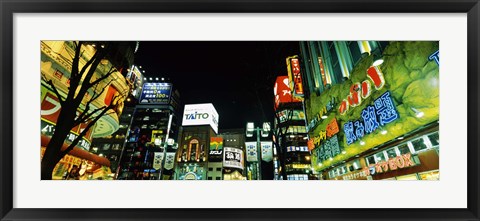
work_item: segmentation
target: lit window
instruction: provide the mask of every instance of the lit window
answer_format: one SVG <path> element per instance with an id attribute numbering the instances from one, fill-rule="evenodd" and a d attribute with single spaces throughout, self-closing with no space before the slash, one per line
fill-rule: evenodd
<path id="1" fill-rule="evenodd" d="M 391 148 L 387 150 L 386 150 L 389 160 L 390 158 L 394 158 L 398 155 L 397 154 L 395 150 L 395 148 Z"/>
<path id="2" fill-rule="evenodd" d="M 428 137 L 432 145 L 432 146 L 437 147 L 435 146 L 439 146 L 439 134 L 440 133 L 436 132 L 435 133 L 428 135 Z"/>
<path id="3" fill-rule="evenodd" d="M 405 144 L 402 144 L 398 146 L 398 150 L 399 150 L 401 155 L 405 154 L 410 153 L 410 150 L 407 143 L 403 143 Z"/>
<path id="4" fill-rule="evenodd" d="M 428 148 L 423 138 L 418 138 L 420 139 L 417 139 L 413 141 L 412 142 L 414 149 L 416 152 L 427 149 Z"/>

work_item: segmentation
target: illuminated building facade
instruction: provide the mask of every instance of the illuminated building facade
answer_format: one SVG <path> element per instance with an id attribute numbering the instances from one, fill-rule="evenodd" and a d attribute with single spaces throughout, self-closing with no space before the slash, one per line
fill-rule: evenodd
<path id="1" fill-rule="evenodd" d="M 63 99 L 67 96 L 70 81 L 70 77 L 72 66 L 72 62 L 75 52 L 75 43 L 68 41 L 41 41 L 41 73 L 42 77 L 41 86 L 41 108 L 42 112 L 41 117 L 41 144 L 42 156 L 49 141 L 53 133 L 61 107 L 58 98 L 51 87 L 46 81 L 52 80 L 53 84 Z M 73 150 L 68 153 L 56 166 L 53 172 L 53 179 L 62 179 L 67 172 L 74 166 L 80 168 L 80 179 L 109 179 L 113 178 L 113 174 L 110 169 L 111 161 L 102 155 L 91 154 L 92 139 L 102 137 L 109 136 L 119 129 L 119 119 L 123 110 L 123 100 L 121 100 L 118 108 L 109 112 L 99 119 L 89 132 L 82 139 Z M 112 69 L 114 70 L 113 74 L 100 83 L 99 87 L 86 94 L 92 97 L 92 94 L 99 93 L 99 97 L 89 104 L 86 99 L 80 106 L 78 112 L 83 112 L 88 104 L 91 111 L 105 106 L 109 105 L 115 95 L 122 94 L 130 89 L 125 80 L 128 67 L 133 64 L 134 51 L 136 47 L 136 42 L 114 42 L 111 46 L 112 50 L 108 52 L 106 57 L 99 64 L 94 73 L 94 78 L 98 78 Z M 98 42 L 87 42 L 80 47 L 83 53 L 79 62 L 80 66 L 85 65 L 93 56 L 97 50 L 97 47 L 103 46 Z M 72 128 L 63 148 L 65 148 L 75 139 L 87 125 L 81 123 L 78 127 Z"/>
<path id="2" fill-rule="evenodd" d="M 274 164 L 276 177 L 273 179 L 296 180 L 307 180 L 312 179 L 311 158 L 307 145 L 307 134 L 305 116 L 303 101 L 303 97 L 294 94 L 304 90 L 297 85 L 290 84 L 292 77 L 284 76 L 278 76 L 274 87 L 275 103 L 275 113 L 276 117 L 274 122 L 275 146 L 275 160 Z M 289 63 L 292 58 L 287 58 L 287 62 L 289 69 L 292 67 Z M 298 60 L 298 57 L 293 58 Z"/>
<path id="3" fill-rule="evenodd" d="M 143 82 L 142 89 L 138 96 L 131 119 L 131 122 L 128 127 L 128 131 L 121 158 L 121 167 L 118 175 L 118 179 L 145 179 L 150 180 L 167 179 L 172 179 L 174 162 L 176 147 L 175 141 L 178 135 L 179 128 L 178 121 L 179 112 L 178 105 L 180 98 L 179 92 L 175 90 L 172 84 L 161 80 L 143 77 Z"/>
<path id="4" fill-rule="evenodd" d="M 230 129 L 228 130 L 222 130 L 219 136 L 223 139 L 223 144 L 224 148 L 230 148 L 230 152 L 224 153 L 222 158 L 223 176 L 223 180 L 245 180 L 246 178 L 245 161 L 245 133 L 244 129 Z M 210 175 L 207 173 L 209 177 Z M 210 167 L 209 170 L 210 173 Z"/>
<path id="5" fill-rule="evenodd" d="M 312 167 L 318 179 L 351 180 L 357 179 L 370 180 L 392 179 L 397 180 L 438 180 L 439 176 L 439 59 L 439 42 L 412 42 L 340 41 L 336 42 L 301 42 L 302 80 L 305 90 L 304 99 L 309 137 L 308 145 L 312 155 Z"/>
<path id="6" fill-rule="evenodd" d="M 218 156 L 212 157 L 212 161 L 209 166 L 209 157 L 210 147 L 215 148 L 213 142 L 216 142 L 218 146 L 219 139 L 212 139 L 212 137 L 217 137 L 219 117 L 217 112 L 212 104 L 192 104 L 188 105 L 185 105 L 184 110 L 182 124 L 178 142 L 178 147 L 175 160 L 175 180 L 208 180 L 208 168 L 212 168 L 211 175 L 212 179 L 221 179 L 220 169 L 221 167 L 219 163 L 220 159 L 220 154 L 224 154 L 225 149 L 222 147 L 222 153 L 216 152 Z"/>

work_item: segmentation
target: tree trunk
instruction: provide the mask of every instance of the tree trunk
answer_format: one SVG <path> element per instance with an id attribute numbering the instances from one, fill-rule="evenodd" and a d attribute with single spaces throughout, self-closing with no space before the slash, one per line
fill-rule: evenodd
<path id="1" fill-rule="evenodd" d="M 41 180 L 52 180 L 52 174 L 53 170 L 58 162 L 60 161 L 63 156 L 61 156 L 61 149 L 64 144 L 65 140 L 70 132 L 70 131 L 73 126 L 73 117 L 65 117 L 73 114 L 71 110 L 68 110 L 68 106 L 63 113 L 61 112 L 57 120 L 57 124 L 55 128 L 55 131 L 48 144 L 46 147 L 41 163 Z"/>

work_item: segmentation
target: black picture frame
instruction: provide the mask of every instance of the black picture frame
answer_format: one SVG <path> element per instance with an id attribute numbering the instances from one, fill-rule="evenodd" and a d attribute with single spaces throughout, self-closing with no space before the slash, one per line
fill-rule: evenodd
<path id="1" fill-rule="evenodd" d="M 0 205 L 1 220 L 166 220 L 203 220 L 222 219 L 245 220 L 315 220 L 327 219 L 344 220 L 382 220 L 386 219 L 403 220 L 479 220 L 479 156 L 479 120 L 478 116 L 480 103 L 477 97 L 480 93 L 479 68 L 479 18 L 480 6 L 478 0 L 419 0 L 411 1 L 385 0 L 381 1 L 375 0 L 305 0 L 301 1 L 287 0 L 261 0 L 251 1 L 233 0 L 146 0 L 142 1 L 126 0 L 94 0 L 90 1 L 44 0 L 0 0 L 1 18 L 1 72 L 0 77 L 2 98 L 1 102 L 0 137 L 1 144 Z M 19 125 L 13 125 L 13 46 L 13 13 L 61 13 L 109 13 L 124 12 L 147 13 L 159 12 L 164 13 L 180 12 L 197 13 L 210 12 L 243 13 L 247 12 L 260 13 L 294 12 L 299 13 L 418 13 L 467 13 L 468 33 L 468 140 L 468 196 L 467 209 L 253 209 L 92 209 L 29 209 L 13 208 L 13 128 Z"/>

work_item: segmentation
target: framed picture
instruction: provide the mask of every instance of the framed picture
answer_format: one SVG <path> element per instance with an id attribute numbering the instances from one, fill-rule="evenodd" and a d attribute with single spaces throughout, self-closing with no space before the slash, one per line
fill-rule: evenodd
<path id="1" fill-rule="evenodd" d="M 154 219 L 158 220 L 237 219 L 347 220 L 368 219 L 417 220 L 479 220 L 478 104 L 479 0 L 458 2 L 450 0 L 404 2 L 392 1 L 313 1 L 301 2 L 272 0 L 251 2 L 233 1 L 102 1 L 80 2 L 56 1 L 1 1 L 2 16 L 1 59 L 2 108 L 1 129 L 1 220 L 117 220 Z M 54 111 L 44 112 L 44 103 L 62 103 L 62 92 L 77 84 L 59 68 L 89 56 L 86 47 L 97 53 L 115 44 L 120 48 L 133 48 L 132 53 L 148 51 L 150 65 L 161 64 L 154 72 L 167 72 L 178 81 L 164 82 L 165 73 L 146 74 L 149 69 L 130 65 L 111 73 L 107 69 L 121 53 L 105 54 L 96 62 L 106 70 L 90 82 L 118 73 L 125 81 L 85 91 L 85 99 L 101 93 L 106 112 L 116 123 L 87 114 L 92 100 L 72 112 L 80 121 L 65 132 L 59 147 L 72 150 L 50 165 L 44 162 L 47 144 L 52 141 L 58 117 Z M 267 90 L 275 119 L 260 126 L 241 121 L 241 142 L 225 127 L 237 119 L 224 110 L 243 109 L 242 104 L 251 95 L 231 96 L 227 92 L 252 86 L 239 78 L 257 79 L 261 83 L 249 91 L 260 103 L 259 91 Z M 299 50 L 281 55 L 277 62 L 283 69 L 274 69 L 257 60 L 289 47 L 293 43 Z M 181 109 L 181 129 L 170 127 L 175 118 L 157 105 Z M 271 72 L 271 79 L 262 81 L 258 74 L 242 73 L 242 67 L 252 67 L 260 72 Z M 225 78 L 207 74 L 201 66 L 223 68 L 222 74 L 239 77 Z M 130 95 L 119 104 L 115 101 L 122 86 Z M 186 91 L 195 84 L 217 92 L 212 94 L 206 90 Z M 304 122 L 288 127 L 281 133 L 276 129 L 292 121 Z M 271 175 L 264 175 L 263 161 L 271 164 Z M 139 103 L 132 110 L 126 108 L 131 99 Z M 190 66 L 188 73 L 175 72 L 182 66 Z M 209 102 L 216 94 L 223 95 L 223 100 Z M 296 138 L 295 142 L 278 146 L 288 138 Z M 232 56 L 245 53 L 245 61 Z M 228 103 L 229 109 L 219 108 L 219 103 Z M 184 93 L 175 90 L 184 82 Z M 94 138 L 113 141 L 93 143 Z M 40 138 L 37 124 L 40 111 Z M 191 104 L 192 96 L 200 102 Z M 301 104 L 297 110 L 293 104 Z"/>

